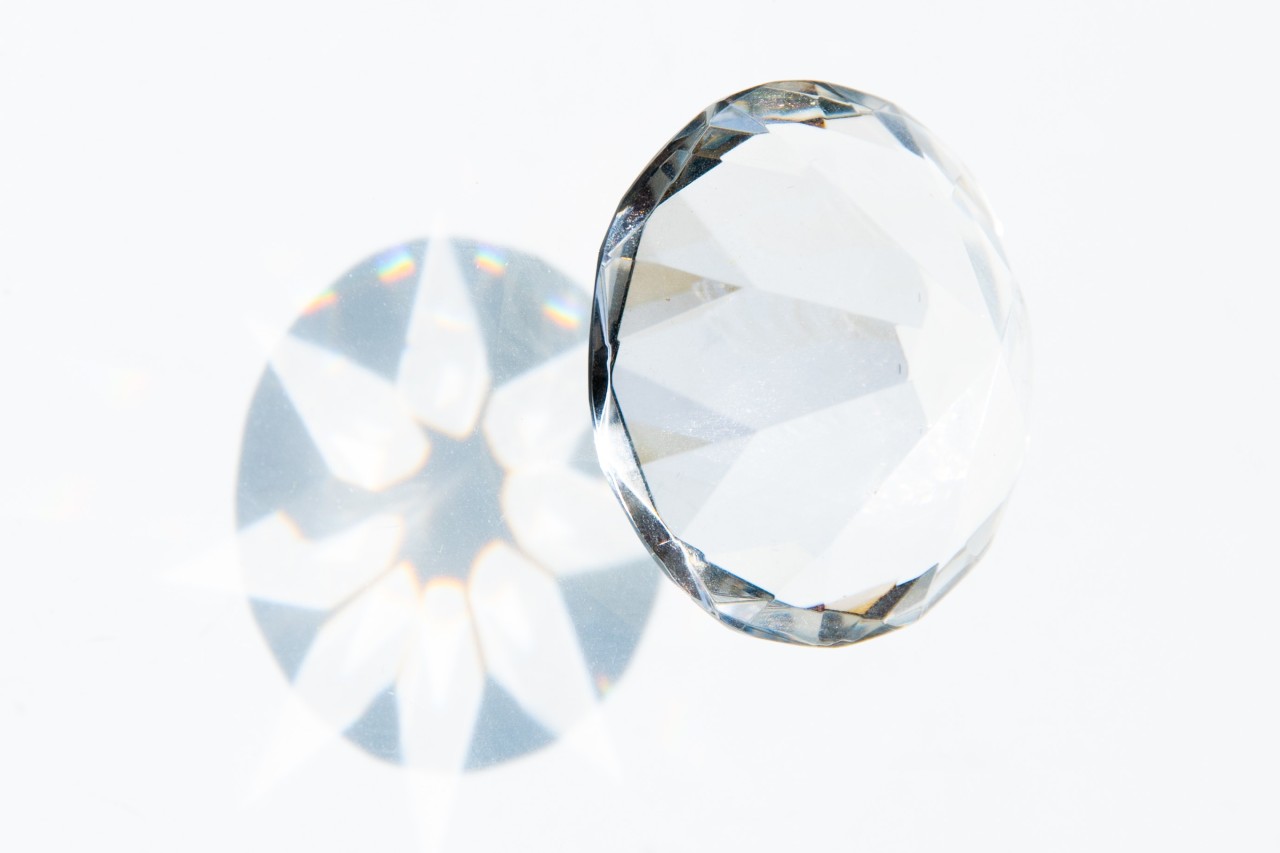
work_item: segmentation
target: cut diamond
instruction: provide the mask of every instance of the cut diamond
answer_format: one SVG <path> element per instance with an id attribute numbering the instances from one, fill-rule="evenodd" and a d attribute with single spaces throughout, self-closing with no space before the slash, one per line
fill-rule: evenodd
<path id="1" fill-rule="evenodd" d="M 600 461 L 635 528 L 669 576 L 723 623 L 761 637 L 813 645 L 844 645 L 915 622 L 975 563 L 989 543 L 1021 462 L 1026 438 L 1027 366 L 1025 313 L 991 216 L 971 179 L 929 132 L 899 108 L 873 96 L 825 83 L 784 81 L 754 88 L 712 106 L 667 144 L 625 196 L 601 250 L 591 342 L 591 397 Z"/>

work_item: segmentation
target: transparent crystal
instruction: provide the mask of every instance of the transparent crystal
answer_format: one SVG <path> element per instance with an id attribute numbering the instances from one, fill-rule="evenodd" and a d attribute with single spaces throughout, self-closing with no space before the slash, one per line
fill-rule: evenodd
<path id="1" fill-rule="evenodd" d="M 978 560 L 991 539 L 1025 451 L 1028 371 L 1025 312 L 990 213 L 968 175 L 925 128 L 894 105 L 873 96 L 821 82 L 783 82 L 757 87 L 711 106 L 668 144 L 625 195 L 601 251 L 591 342 L 591 394 L 599 458 L 634 526 L 669 576 L 723 623 L 769 639 L 816 645 L 847 645 L 916 621 Z"/>

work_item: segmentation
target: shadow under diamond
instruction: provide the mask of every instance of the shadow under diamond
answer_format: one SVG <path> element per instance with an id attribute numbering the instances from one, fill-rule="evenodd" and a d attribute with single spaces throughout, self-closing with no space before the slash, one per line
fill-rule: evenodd
<path id="1" fill-rule="evenodd" d="M 237 493 L 240 547 L 252 612 L 283 673 L 320 718 L 370 755 L 389 762 L 465 771 L 499 764 L 548 745 L 592 707 L 623 674 L 645 628 L 659 582 L 650 560 L 617 510 L 604 479 L 587 458 L 591 425 L 585 402 L 585 348 L 590 296 L 537 257 L 473 241 L 416 241 L 386 250 L 358 264 L 307 306 L 264 371 L 246 419 Z M 520 502 L 506 483 L 548 475 L 574 477 L 571 500 Z M 530 377 L 550 370 L 574 387 L 566 394 L 541 394 Z M 616 526 L 582 523 L 601 514 L 619 519 Z"/>

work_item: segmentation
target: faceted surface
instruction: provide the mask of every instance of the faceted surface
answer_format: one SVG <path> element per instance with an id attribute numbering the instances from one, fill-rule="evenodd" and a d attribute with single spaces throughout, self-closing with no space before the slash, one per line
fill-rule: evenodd
<path id="1" fill-rule="evenodd" d="M 586 291 L 534 256 L 462 239 L 432 239 L 398 245 L 359 264 L 308 305 L 272 355 L 247 414 L 237 495 L 238 535 L 247 595 L 266 642 L 308 713 L 283 730 L 308 731 L 313 716 L 370 754 L 394 763 L 445 771 L 475 770 L 508 761 L 548 744 L 589 715 L 626 668 L 645 628 L 657 585 L 644 552 L 614 505 L 590 448 L 590 431 L 580 405 L 588 303 Z"/>
<path id="2" fill-rule="evenodd" d="M 771 639 L 823 646 L 853 643 L 915 621 L 957 581 L 987 548 L 1022 459 L 1026 434 L 1027 366 L 1025 313 L 991 217 L 968 175 L 917 121 L 882 99 L 825 83 L 784 81 L 751 89 L 710 107 L 667 145 L 625 196 L 601 252 L 591 343 L 591 395 L 600 460 L 633 524 L 669 576 L 725 624 Z"/>

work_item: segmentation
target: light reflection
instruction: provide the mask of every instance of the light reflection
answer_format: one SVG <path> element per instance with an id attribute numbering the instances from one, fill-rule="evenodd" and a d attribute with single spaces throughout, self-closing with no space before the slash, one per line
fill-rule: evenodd
<path id="1" fill-rule="evenodd" d="M 502 252 L 492 248 L 485 248 L 475 253 L 474 266 L 478 269 L 491 275 L 498 276 L 502 275 L 506 272 L 507 262 Z"/>
<path id="2" fill-rule="evenodd" d="M 413 275 L 417 267 L 414 258 L 406 247 L 398 247 L 380 256 L 377 261 L 377 272 L 379 281 L 385 284 L 397 283 Z"/>
<path id="3" fill-rule="evenodd" d="M 241 555 L 254 615 L 278 663 L 304 702 L 333 728 L 371 755 L 405 765 L 462 771 L 500 764 L 554 742 L 593 708 L 622 677 L 645 627 L 658 578 L 598 471 L 583 406 L 587 293 L 537 258 L 464 240 L 405 243 L 360 263 L 305 308 L 264 372 L 246 422 L 237 499 Z"/>
<path id="4" fill-rule="evenodd" d="M 303 315 L 311 315 L 333 304 L 338 298 L 337 292 L 331 289 L 321 293 L 311 300 L 303 309 Z"/>
<path id="5" fill-rule="evenodd" d="M 559 327 L 567 329 L 576 329 L 582 321 L 583 315 L 578 305 L 570 303 L 555 296 L 549 296 L 542 306 L 542 314 L 549 319 Z"/>

